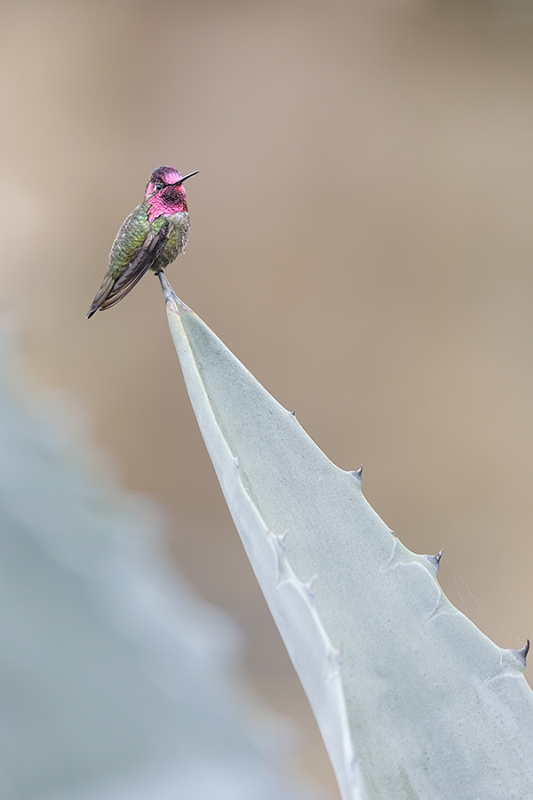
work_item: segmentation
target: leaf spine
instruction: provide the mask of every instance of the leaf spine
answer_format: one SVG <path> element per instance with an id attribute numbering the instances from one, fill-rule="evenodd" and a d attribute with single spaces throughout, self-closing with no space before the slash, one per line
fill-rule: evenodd
<path id="1" fill-rule="evenodd" d="M 276 588 L 283 584 L 289 583 L 293 580 L 292 573 L 285 551 L 285 541 L 288 530 L 282 534 L 276 534 L 268 530 L 268 534 L 274 550 L 276 561 L 276 579 L 275 584 Z"/>
<path id="2" fill-rule="evenodd" d="M 302 584 L 304 590 L 311 601 L 315 601 L 314 585 L 319 575 L 315 574 L 307 582 Z"/>
<path id="3" fill-rule="evenodd" d="M 339 649 L 332 646 L 328 651 L 326 658 L 327 666 L 327 672 L 325 678 L 328 681 L 339 676 L 342 665 L 342 653 Z"/>
<path id="4" fill-rule="evenodd" d="M 531 640 L 527 639 L 525 646 L 519 650 L 510 649 L 510 652 L 523 664 L 524 668 L 527 666 L 527 657 L 530 647 L 530 641 Z"/>
<path id="5" fill-rule="evenodd" d="M 441 548 L 441 549 L 437 554 L 433 555 L 427 555 L 425 556 L 427 559 L 435 568 L 438 571 L 440 567 L 440 563 L 443 553 L 443 548 Z"/>
<path id="6" fill-rule="evenodd" d="M 361 483 L 362 481 L 363 465 L 361 465 L 359 469 L 354 471 L 351 471 L 351 474 Z"/>
<path id="7" fill-rule="evenodd" d="M 283 532 L 284 533 L 278 534 L 274 534 L 277 540 L 279 546 L 285 553 L 285 544 L 289 531 L 288 529 Z"/>

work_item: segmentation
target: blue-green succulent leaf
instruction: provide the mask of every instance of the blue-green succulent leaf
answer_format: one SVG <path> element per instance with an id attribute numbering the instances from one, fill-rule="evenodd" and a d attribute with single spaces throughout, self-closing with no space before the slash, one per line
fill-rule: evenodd
<path id="1" fill-rule="evenodd" d="M 533 695 L 523 676 L 525 656 L 498 647 L 448 601 L 435 578 L 441 554 L 430 558 L 409 552 L 363 498 L 360 473 L 345 472 L 333 464 L 312 441 L 295 418 L 264 389 L 196 314 L 180 301 L 162 275 L 170 327 L 194 410 L 231 513 L 259 582 L 314 711 L 337 776 L 343 800 L 523 800 L 533 796 Z"/>
<path id="2" fill-rule="evenodd" d="M 4 800 L 253 800 L 311 800 L 310 792 L 291 785 L 282 775 L 268 746 L 236 691 L 235 630 L 224 614 L 202 602 L 169 566 L 162 544 L 162 521 L 156 509 L 145 500 L 123 490 L 73 425 L 67 424 L 68 406 L 47 402 L 41 394 L 19 392 L 10 376 L 9 359 L 0 332 L 0 797 Z"/>

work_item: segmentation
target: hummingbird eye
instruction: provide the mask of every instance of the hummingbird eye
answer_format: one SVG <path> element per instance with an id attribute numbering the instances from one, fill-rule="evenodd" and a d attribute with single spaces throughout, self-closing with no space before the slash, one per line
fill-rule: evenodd
<path id="1" fill-rule="evenodd" d="M 154 184 L 156 190 L 159 191 L 164 188 L 164 184 L 159 182 Z"/>

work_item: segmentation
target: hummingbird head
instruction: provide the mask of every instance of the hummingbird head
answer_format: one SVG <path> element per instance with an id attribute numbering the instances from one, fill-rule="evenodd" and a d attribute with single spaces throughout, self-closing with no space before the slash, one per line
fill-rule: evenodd
<path id="1" fill-rule="evenodd" d="M 190 173 L 183 177 L 175 168 L 168 166 L 162 166 L 154 170 L 146 187 L 145 199 L 149 207 L 148 217 L 151 222 L 161 215 L 168 216 L 188 210 L 185 189 L 183 185 L 184 181 L 196 174 L 198 171 Z"/>

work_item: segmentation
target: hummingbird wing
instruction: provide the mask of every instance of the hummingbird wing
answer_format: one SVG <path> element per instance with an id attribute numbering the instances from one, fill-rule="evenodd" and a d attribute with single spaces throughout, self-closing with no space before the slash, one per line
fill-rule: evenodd
<path id="1" fill-rule="evenodd" d="M 129 293 L 155 262 L 164 247 L 168 237 L 169 224 L 166 220 L 158 232 L 150 229 L 143 243 L 134 257 L 120 276 L 116 278 L 109 274 L 105 276 L 103 283 L 96 295 L 87 316 L 87 320 L 98 310 L 105 310 L 113 306 Z"/>

